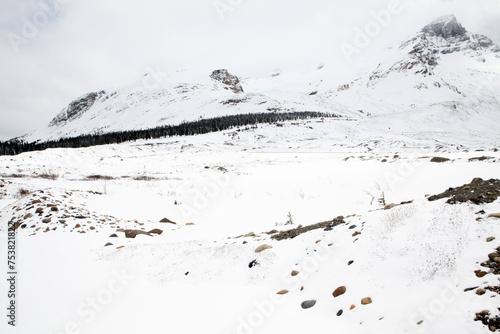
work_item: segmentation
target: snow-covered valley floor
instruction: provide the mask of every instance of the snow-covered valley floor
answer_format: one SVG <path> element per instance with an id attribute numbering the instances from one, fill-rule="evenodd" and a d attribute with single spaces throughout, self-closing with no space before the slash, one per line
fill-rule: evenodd
<path id="1" fill-rule="evenodd" d="M 334 133 L 323 131 L 320 124 L 311 129 L 287 123 L 284 130 L 263 125 L 259 130 L 221 133 L 78 149 L 57 149 L 0 158 L 0 241 L 2 268 L 6 266 L 8 222 L 17 222 L 17 327 L 6 325 L 8 281 L 1 279 L 2 333 L 246 333 L 489 333 L 489 329 L 474 319 L 476 313 L 486 309 L 498 316 L 499 298 L 496 292 L 488 290 L 482 295 L 464 289 L 499 285 L 498 276 L 479 265 L 500 245 L 500 219 L 488 215 L 500 212 L 500 201 L 480 204 L 466 203 L 448 204 L 445 199 L 429 202 L 427 197 L 471 182 L 475 178 L 500 179 L 500 153 L 494 150 L 497 139 L 469 136 L 469 145 L 462 146 L 458 135 L 435 141 L 389 133 L 384 139 L 373 132 L 356 142 L 348 134 L 357 130 L 353 125 Z M 329 229 L 317 228 L 291 239 L 275 240 L 269 232 L 293 229 L 331 220 L 343 215 L 343 223 Z M 147 231 L 161 230 L 127 239 L 124 230 Z M 451 159 L 442 163 L 430 162 L 434 156 Z M 312 308 L 303 309 L 302 302 L 316 300 Z M 336 297 L 331 294 L 341 286 L 346 292 Z M 273 247 L 256 253 L 262 244 Z M 487 270 L 481 279 L 474 272 Z"/>

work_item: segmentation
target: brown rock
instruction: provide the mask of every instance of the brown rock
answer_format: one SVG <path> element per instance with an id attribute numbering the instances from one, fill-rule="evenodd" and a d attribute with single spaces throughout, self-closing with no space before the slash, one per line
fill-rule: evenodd
<path id="1" fill-rule="evenodd" d="M 122 231 L 125 233 L 126 238 L 134 238 L 138 235 L 146 235 L 150 236 L 152 235 L 148 232 L 146 232 L 141 230 L 137 230 L 127 229 Z"/>
<path id="2" fill-rule="evenodd" d="M 30 203 L 34 205 L 35 204 L 41 203 L 42 201 L 38 199 L 36 200 L 34 200 Z"/>
<path id="3" fill-rule="evenodd" d="M 90 230 L 95 230 L 95 227 L 94 226 L 90 226 Z"/>
<path id="4" fill-rule="evenodd" d="M 484 289 L 477 289 L 476 292 L 477 295 L 484 295 L 486 292 L 486 290 Z"/>
<path id="5" fill-rule="evenodd" d="M 296 276 L 300 273 L 298 271 L 294 270 L 291 272 L 291 276 Z"/>
<path id="6" fill-rule="evenodd" d="M 192 223 L 186 223 L 187 226 L 193 226 L 196 224 Z"/>
<path id="7" fill-rule="evenodd" d="M 255 249 L 255 253 L 259 253 L 265 250 L 270 249 L 273 247 L 266 244 L 264 244 L 260 246 Z"/>
<path id="8" fill-rule="evenodd" d="M 346 288 L 345 286 L 341 286 L 337 288 L 333 293 L 333 297 L 337 297 L 344 294 L 346 292 Z"/>
<path id="9" fill-rule="evenodd" d="M 369 297 L 365 298 L 364 297 L 361 301 L 362 306 L 363 305 L 367 305 L 372 303 L 372 299 Z"/>
<path id="10" fill-rule="evenodd" d="M 397 204 L 392 203 L 390 204 L 385 205 L 384 210 L 389 210 L 399 205 Z"/>
<path id="11" fill-rule="evenodd" d="M 355 237 L 361 234 L 361 232 L 357 232 L 359 231 L 356 232 L 351 235 L 354 237 Z"/>
<path id="12" fill-rule="evenodd" d="M 478 278 L 481 278 L 485 276 L 488 273 L 481 270 L 478 270 L 474 271 L 474 272 Z"/>
<path id="13" fill-rule="evenodd" d="M 355 307 L 355 305 L 351 305 L 350 310 L 353 310 Z"/>
<path id="14" fill-rule="evenodd" d="M 172 221 L 167 218 L 162 218 L 164 219 L 160 220 L 160 223 L 165 223 L 176 224 L 176 223 Z"/>
<path id="15" fill-rule="evenodd" d="M 487 216 L 490 218 L 500 218 L 500 213 L 494 213 Z"/>
<path id="16" fill-rule="evenodd" d="M 486 240 L 486 242 L 490 242 L 496 239 L 494 238 L 496 237 L 488 237 Z"/>
<path id="17" fill-rule="evenodd" d="M 28 219 L 34 216 L 30 213 L 27 214 L 24 216 L 24 219 Z"/>
<path id="18" fill-rule="evenodd" d="M 80 224 L 76 224 L 74 228 L 79 228 L 82 226 Z"/>
<path id="19" fill-rule="evenodd" d="M 38 207 L 35 212 L 36 213 L 43 213 L 43 208 L 42 207 Z"/>
<path id="20" fill-rule="evenodd" d="M 489 259 L 493 261 L 495 261 L 493 260 L 497 257 L 500 257 L 500 254 L 496 252 L 494 253 L 492 253 L 488 254 Z"/>
<path id="21" fill-rule="evenodd" d="M 51 211 L 57 212 L 58 211 L 58 207 L 56 206 L 52 206 L 51 209 Z"/>
<path id="22" fill-rule="evenodd" d="M 154 229 L 148 232 L 151 234 L 156 234 L 160 235 L 164 232 L 160 229 L 156 229 L 158 228 Z"/>
<path id="23" fill-rule="evenodd" d="M 286 290 L 282 290 L 277 293 L 279 295 L 283 295 L 288 293 L 290 291 Z"/>

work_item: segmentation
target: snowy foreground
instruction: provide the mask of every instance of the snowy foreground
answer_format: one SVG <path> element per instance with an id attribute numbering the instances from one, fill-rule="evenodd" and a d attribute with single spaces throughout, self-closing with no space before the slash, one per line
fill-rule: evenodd
<path id="1" fill-rule="evenodd" d="M 322 130 L 322 124 L 300 127 L 287 123 L 283 127 L 259 126 L 258 131 L 229 132 L 186 138 L 175 138 L 72 150 L 58 149 L 0 158 L 0 225 L 2 268 L 6 266 L 7 223 L 13 218 L 27 225 L 17 228 L 18 272 L 18 310 L 16 327 L 8 326 L 5 314 L 0 325 L 1 333 L 247 333 L 489 333 L 488 329 L 473 318 L 484 309 L 498 316 L 499 295 L 489 290 L 481 296 L 465 288 L 498 286 L 498 276 L 490 273 L 479 279 L 474 272 L 500 244 L 500 219 L 487 216 L 500 211 L 500 200 L 487 204 L 446 204 L 446 199 L 430 202 L 426 197 L 470 182 L 475 178 L 500 178 L 500 153 L 493 150 L 498 139 L 469 136 L 468 146 L 456 144 L 464 140 L 446 133 L 439 142 L 387 133 L 384 140 L 374 134 L 355 143 L 347 134 L 356 131 L 356 125 L 334 133 Z M 322 227 L 286 240 L 274 240 L 268 232 L 274 229 L 281 231 L 326 221 L 342 215 L 345 222 L 326 232 Z M 163 232 L 126 238 L 122 228 L 148 231 L 159 229 Z M 2 276 L 0 299 L 4 314 L 7 303 L 7 283 Z M 346 286 L 346 293 L 335 297 L 331 294 L 339 287 Z M 432 156 L 451 159 L 443 163 L 430 162 Z M 314 307 L 302 309 L 302 302 L 316 300 Z M 414 201 L 384 210 L 386 204 Z M 264 244 L 273 247 L 257 253 L 255 249 Z M 366 297 L 372 300 L 368 305 L 360 302 Z M 176 223 L 159 223 L 164 218 Z M 486 156 L 484 160 L 469 159 Z"/>

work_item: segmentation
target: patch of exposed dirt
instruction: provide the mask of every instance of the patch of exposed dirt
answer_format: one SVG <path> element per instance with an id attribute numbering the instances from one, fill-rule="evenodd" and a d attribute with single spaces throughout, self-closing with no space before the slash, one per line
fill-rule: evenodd
<path id="1" fill-rule="evenodd" d="M 333 219 L 333 220 L 297 228 L 285 231 L 282 231 L 274 235 L 270 238 L 277 240 L 292 239 L 299 235 L 316 229 L 332 227 L 342 224 L 346 224 L 345 223 L 343 215 L 338 217 Z"/>

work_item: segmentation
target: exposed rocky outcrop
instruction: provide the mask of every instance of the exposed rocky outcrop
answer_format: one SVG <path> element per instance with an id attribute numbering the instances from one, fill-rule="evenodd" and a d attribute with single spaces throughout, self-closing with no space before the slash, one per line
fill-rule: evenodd
<path id="1" fill-rule="evenodd" d="M 500 180 L 496 179 L 484 180 L 480 178 L 474 178 L 470 184 L 466 184 L 462 186 L 454 188 L 450 188 L 443 193 L 428 197 L 428 201 L 435 201 L 444 198 L 449 198 L 446 203 L 452 204 L 468 202 L 469 201 L 475 204 L 488 203 L 494 202 L 500 195 Z"/>
<path id="2" fill-rule="evenodd" d="M 220 69 L 212 72 L 210 76 L 212 79 L 221 83 L 224 84 L 226 89 L 230 89 L 235 93 L 240 93 L 244 92 L 244 91 L 240 83 L 240 81 L 238 77 L 229 73 L 227 69 Z"/>
<path id="3" fill-rule="evenodd" d="M 67 108 L 63 109 L 49 124 L 49 126 L 56 126 L 69 121 L 73 120 L 77 118 L 88 110 L 94 105 L 95 101 L 105 93 L 103 90 L 99 92 L 93 92 L 86 95 L 77 100 L 70 103 Z"/>

